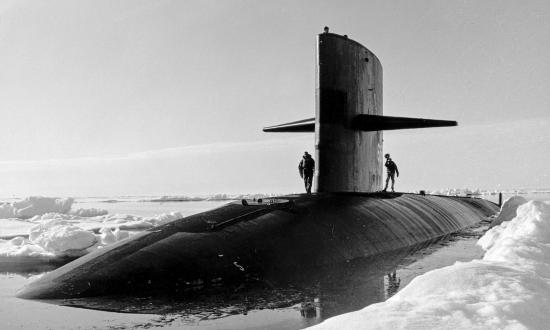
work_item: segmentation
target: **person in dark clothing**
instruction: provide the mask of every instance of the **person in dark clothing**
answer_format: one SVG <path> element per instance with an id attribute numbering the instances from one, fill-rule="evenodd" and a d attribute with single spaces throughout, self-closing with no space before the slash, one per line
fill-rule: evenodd
<path id="1" fill-rule="evenodd" d="M 311 193 L 311 189 L 313 180 L 313 175 L 315 167 L 315 162 L 311 155 L 306 151 L 301 161 L 300 162 L 298 167 L 300 175 L 303 178 L 305 186 L 306 191 L 309 195 Z"/>
<path id="2" fill-rule="evenodd" d="M 387 177 L 385 187 L 383 191 L 386 192 L 388 187 L 389 180 L 391 179 L 392 184 L 391 185 L 391 191 L 394 192 L 395 174 L 398 178 L 399 176 L 399 172 L 396 164 L 392 160 L 390 157 L 390 154 L 385 154 L 385 156 L 386 160 L 385 165 L 387 172 Z"/>

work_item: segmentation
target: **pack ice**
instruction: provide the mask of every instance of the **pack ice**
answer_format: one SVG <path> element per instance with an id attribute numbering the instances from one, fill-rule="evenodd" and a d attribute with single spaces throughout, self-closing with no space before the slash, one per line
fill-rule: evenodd
<path id="1" fill-rule="evenodd" d="M 41 259 L 83 255 L 93 250 L 129 237 L 133 233 L 175 220 L 184 217 L 178 212 L 165 213 L 154 217 L 142 217 L 123 214 L 109 215 L 106 210 L 98 209 L 84 209 L 70 210 L 75 199 L 69 198 L 35 197 L 26 198 L 20 201 L 0 204 L 0 258 L 25 258 L 40 257 Z"/>

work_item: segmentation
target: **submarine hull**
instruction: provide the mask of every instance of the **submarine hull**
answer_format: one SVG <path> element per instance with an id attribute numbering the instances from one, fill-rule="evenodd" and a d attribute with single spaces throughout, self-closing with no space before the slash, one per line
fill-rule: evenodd
<path id="1" fill-rule="evenodd" d="M 498 210 L 496 204 L 480 199 L 409 194 L 369 193 L 320 193 L 311 195 L 294 195 L 281 197 L 262 203 L 231 203 L 216 209 L 187 217 L 140 233 L 131 238 L 86 255 L 47 274 L 23 288 L 17 295 L 22 298 L 41 299 L 53 299 L 141 292 L 145 290 L 167 289 L 171 292 L 184 292 L 197 286 L 206 287 L 237 281 L 249 277 L 266 277 L 296 273 L 317 267 L 325 267 L 418 245 L 436 239 L 477 223 Z"/>

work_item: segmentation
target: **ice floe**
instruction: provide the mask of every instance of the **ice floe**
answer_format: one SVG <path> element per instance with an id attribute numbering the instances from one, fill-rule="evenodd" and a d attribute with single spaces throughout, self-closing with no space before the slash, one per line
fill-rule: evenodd
<path id="1" fill-rule="evenodd" d="M 29 241 L 33 244 L 38 245 L 47 251 L 57 255 L 73 250 L 83 250 L 94 245 L 98 240 L 95 234 L 91 232 L 70 224 L 65 221 L 57 219 L 53 219 L 39 224 L 38 224 L 30 230 Z"/>
<path id="2" fill-rule="evenodd" d="M 0 204 L 0 217 L 6 217 L 0 220 L 0 227 L 5 228 L 1 231 L 0 248 L 0 257 L 5 258 L 30 257 L 49 257 L 54 258 L 68 256 L 78 256 L 83 255 L 93 250 L 128 238 L 138 231 L 148 229 L 184 217 L 180 212 L 172 212 L 150 217 L 144 217 L 122 214 L 110 214 L 105 210 L 95 208 L 71 210 L 74 199 L 70 198 L 30 197 L 20 201 Z"/>
<path id="3" fill-rule="evenodd" d="M 69 213 L 82 217 L 93 217 L 100 216 L 108 214 L 108 211 L 103 209 L 98 209 L 94 208 L 86 209 L 80 208 Z"/>
<path id="4" fill-rule="evenodd" d="M 68 213 L 74 201 L 74 198 L 58 198 L 46 197 L 32 196 L 16 202 L 0 204 L 0 218 L 29 218 L 36 215 L 40 215 L 51 212 L 62 213 Z"/>

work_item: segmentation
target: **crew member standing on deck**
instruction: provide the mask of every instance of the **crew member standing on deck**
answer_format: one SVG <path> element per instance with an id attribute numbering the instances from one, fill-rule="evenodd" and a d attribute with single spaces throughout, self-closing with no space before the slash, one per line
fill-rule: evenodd
<path id="1" fill-rule="evenodd" d="M 311 155 L 306 151 L 301 161 L 300 162 L 298 167 L 300 175 L 303 178 L 305 186 L 306 191 L 309 195 L 311 193 L 311 189 L 313 180 L 313 175 L 315 167 L 315 162 Z"/>
<path id="2" fill-rule="evenodd" d="M 389 180 L 391 179 L 391 191 L 394 192 L 395 174 L 398 178 L 399 176 L 399 172 L 396 164 L 392 160 L 390 157 L 390 154 L 385 154 L 385 156 L 386 160 L 385 165 L 387 172 L 387 177 L 385 187 L 383 191 L 386 192 L 388 187 Z"/>

